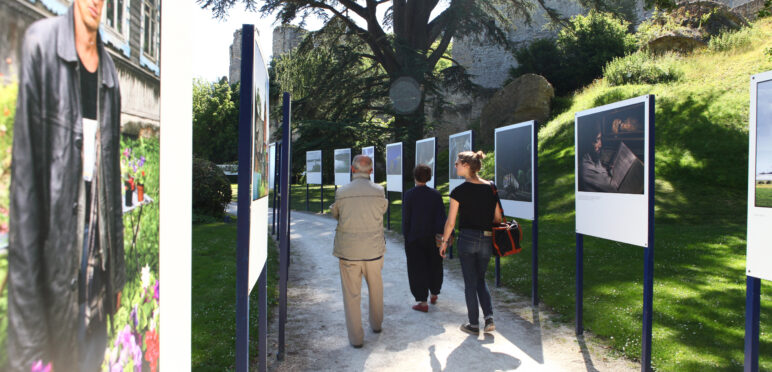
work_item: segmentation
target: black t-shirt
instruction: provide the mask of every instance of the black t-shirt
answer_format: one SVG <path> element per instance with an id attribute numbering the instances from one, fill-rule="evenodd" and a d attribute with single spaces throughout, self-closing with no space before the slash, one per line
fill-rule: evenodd
<path id="1" fill-rule="evenodd" d="M 487 184 L 477 184 L 469 182 L 464 182 L 453 190 L 449 197 L 459 202 L 459 228 L 487 231 L 491 231 L 496 207 L 499 201 L 498 195 L 494 193 L 493 188 Z"/>
<path id="2" fill-rule="evenodd" d="M 97 120 L 97 85 L 98 81 L 97 76 L 98 69 L 93 72 L 89 72 L 79 58 L 80 82 L 82 118 Z M 87 181 L 85 182 L 86 200 L 86 215 L 85 220 L 87 224 L 89 220 L 91 195 L 91 182 Z"/>

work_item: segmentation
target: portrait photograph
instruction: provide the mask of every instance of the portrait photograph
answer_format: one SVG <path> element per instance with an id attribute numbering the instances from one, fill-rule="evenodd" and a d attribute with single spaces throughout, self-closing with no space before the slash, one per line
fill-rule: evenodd
<path id="1" fill-rule="evenodd" d="M 645 114 L 645 103 L 637 103 L 631 105 L 578 117 L 576 122 L 578 138 L 577 149 L 578 190 L 582 192 L 591 192 L 637 194 L 644 194 Z"/>
<path id="2" fill-rule="evenodd" d="M 464 179 L 456 174 L 454 164 L 457 157 L 458 153 L 466 151 L 472 151 L 472 131 L 468 131 L 462 133 L 456 134 L 449 137 L 449 159 L 450 179 L 455 180 L 461 180 Z"/>
<path id="3" fill-rule="evenodd" d="M 415 154 L 416 158 L 416 165 L 422 164 L 430 167 L 432 171 L 432 176 L 426 184 L 430 187 L 434 187 L 435 183 L 436 163 L 435 161 L 436 157 L 436 138 L 430 138 L 428 139 L 420 140 L 416 142 L 416 150 Z"/>

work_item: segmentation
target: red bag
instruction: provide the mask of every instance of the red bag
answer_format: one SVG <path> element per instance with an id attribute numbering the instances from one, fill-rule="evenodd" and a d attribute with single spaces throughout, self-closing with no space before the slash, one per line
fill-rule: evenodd
<path id="1" fill-rule="evenodd" d="M 503 215 L 503 209 L 499 199 L 498 204 L 502 211 L 503 223 L 494 223 L 492 229 L 494 253 L 497 257 L 502 257 L 518 253 L 522 250 L 521 242 L 523 234 L 520 226 L 517 221 L 513 219 L 508 222 Z M 494 184 L 492 182 L 491 184 L 494 194 L 498 200 L 497 190 Z"/>

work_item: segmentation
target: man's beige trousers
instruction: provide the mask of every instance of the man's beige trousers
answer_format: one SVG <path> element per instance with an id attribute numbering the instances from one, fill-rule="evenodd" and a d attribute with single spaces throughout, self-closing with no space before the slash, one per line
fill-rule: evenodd
<path id="1" fill-rule="evenodd" d="M 369 295 L 369 321 L 371 329 L 380 332 L 383 318 L 383 285 L 381 273 L 383 267 L 384 257 L 373 261 L 348 261 L 340 259 L 339 263 L 348 337 L 351 344 L 357 346 L 363 344 L 364 334 L 361 318 L 361 286 L 363 275 L 367 283 Z"/>

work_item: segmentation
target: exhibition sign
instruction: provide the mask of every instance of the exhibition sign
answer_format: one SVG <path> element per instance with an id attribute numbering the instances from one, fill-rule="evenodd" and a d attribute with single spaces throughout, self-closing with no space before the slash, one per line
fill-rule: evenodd
<path id="1" fill-rule="evenodd" d="M 403 146 L 401 141 L 397 143 L 387 144 L 386 149 L 386 162 L 387 184 L 387 192 L 402 192 L 402 182 L 403 160 Z"/>
<path id="2" fill-rule="evenodd" d="M 456 187 L 465 182 L 464 178 L 457 175 L 454 164 L 459 153 L 466 151 L 472 151 L 473 145 L 473 133 L 471 130 L 455 134 L 449 136 L 449 187 L 448 194 Z"/>
<path id="3" fill-rule="evenodd" d="M 416 140 L 415 163 L 417 165 L 421 164 L 429 166 L 432 172 L 432 177 L 426 184 L 429 188 L 435 188 L 436 160 L 436 138 L 433 137 L 417 141 Z"/>
<path id="4" fill-rule="evenodd" d="M 535 136 L 536 130 L 534 121 L 525 122 L 495 129 L 495 181 L 502 204 L 504 215 L 519 218 L 534 220 L 534 213 L 535 161 Z"/>
<path id="5" fill-rule="evenodd" d="M 576 232 L 583 234 L 612 240 L 644 247 L 648 246 L 649 192 L 654 192 L 648 187 L 650 174 L 648 161 L 650 140 L 650 108 L 653 103 L 653 96 L 642 96 L 576 113 L 575 140 L 576 145 L 575 154 Z"/>
<path id="6" fill-rule="evenodd" d="M 751 97 L 749 135 L 748 217 L 747 236 L 747 275 L 766 280 L 772 280 L 772 214 L 772 71 L 753 76 L 751 87 Z"/>
<path id="7" fill-rule="evenodd" d="M 322 185 L 322 150 L 316 150 L 314 151 L 306 151 L 306 184 L 315 184 Z"/>
<path id="8" fill-rule="evenodd" d="M 346 148 L 344 149 L 334 149 L 334 179 L 335 185 L 343 186 L 351 182 L 351 148 Z"/>
<path id="9" fill-rule="evenodd" d="M 268 185 L 269 191 L 274 190 L 275 183 L 276 161 L 276 157 L 277 153 L 276 148 L 276 143 L 270 143 L 269 146 L 269 153 L 268 151 L 269 159 L 269 166 Z"/>

